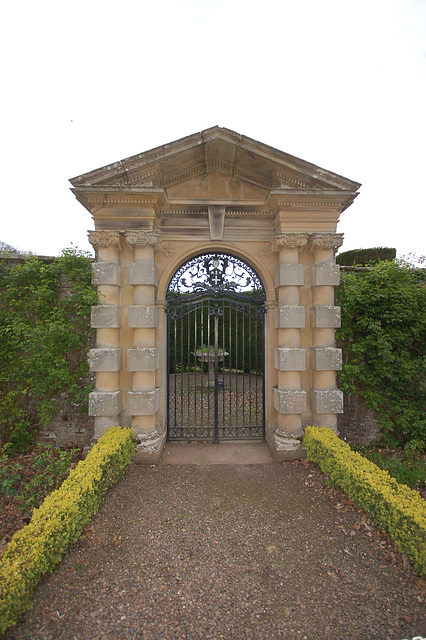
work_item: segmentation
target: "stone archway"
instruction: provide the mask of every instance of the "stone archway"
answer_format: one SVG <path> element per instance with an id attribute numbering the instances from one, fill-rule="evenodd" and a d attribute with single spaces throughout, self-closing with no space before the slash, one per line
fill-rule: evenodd
<path id="1" fill-rule="evenodd" d="M 265 435 L 276 460 L 291 459 L 305 455 L 300 442 L 305 426 L 313 423 L 337 430 L 336 415 L 342 411 L 342 395 L 336 387 L 335 372 L 341 365 L 341 353 L 334 345 L 334 332 L 340 321 L 340 310 L 334 306 L 334 287 L 339 283 L 339 269 L 333 255 L 344 239 L 335 231 L 339 216 L 355 199 L 359 184 L 231 131 L 216 127 L 72 179 L 74 194 L 92 214 L 96 228 L 88 236 L 96 251 L 94 279 L 100 294 L 99 304 L 92 311 L 92 324 L 97 330 L 97 345 L 90 355 L 91 368 L 96 374 L 96 390 L 91 394 L 89 410 L 94 417 L 96 438 L 111 425 L 132 426 L 139 440 L 138 455 L 142 462 L 158 461 L 167 435 L 167 287 L 178 267 L 195 255 L 214 251 L 236 255 L 255 267 L 265 286 Z"/>

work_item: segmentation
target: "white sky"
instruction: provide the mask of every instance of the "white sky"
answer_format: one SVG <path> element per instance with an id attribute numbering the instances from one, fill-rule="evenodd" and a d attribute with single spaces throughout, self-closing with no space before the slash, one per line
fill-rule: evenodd
<path id="1" fill-rule="evenodd" d="M 5 3 L 0 11 L 1 88 L 1 151 L 2 209 L 0 239 L 22 250 L 44 255 L 57 255 L 72 243 L 83 250 L 91 250 L 86 231 L 93 228 L 91 217 L 69 190 L 69 178 L 213 126 L 226 127 L 363 184 L 356 202 L 342 214 L 337 230 L 346 234 L 343 249 L 394 245 L 400 254 L 426 255 L 425 238 L 426 126 L 426 0 L 160 0 L 156 3 L 145 0 L 73 0 L 16 0 Z"/>

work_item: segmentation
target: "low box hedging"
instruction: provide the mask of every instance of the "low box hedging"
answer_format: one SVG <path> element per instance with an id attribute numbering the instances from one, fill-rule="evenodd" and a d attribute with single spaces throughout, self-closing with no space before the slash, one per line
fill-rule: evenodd
<path id="1" fill-rule="evenodd" d="M 83 461 L 78 464 L 61 486 L 47 497 L 39 508 L 34 510 L 30 523 L 15 534 L 0 558 L 0 634 L 10 626 L 15 624 L 24 611 L 32 606 L 32 595 L 42 576 L 52 571 L 61 562 L 67 551 L 79 538 L 85 525 L 87 524 L 102 502 L 107 489 L 113 485 L 121 478 L 133 455 L 135 446 L 132 430 L 114 427 L 105 432 Z"/>
<path id="2" fill-rule="evenodd" d="M 333 483 L 337 485 L 385 531 L 392 537 L 399 549 L 410 558 L 421 576 L 426 577 L 426 503 L 417 491 L 411 490 L 408 486 L 399 483 L 385 471 L 358 453 L 352 451 L 350 447 L 328 428 L 306 427 L 303 443 L 309 460 L 317 464 Z"/>

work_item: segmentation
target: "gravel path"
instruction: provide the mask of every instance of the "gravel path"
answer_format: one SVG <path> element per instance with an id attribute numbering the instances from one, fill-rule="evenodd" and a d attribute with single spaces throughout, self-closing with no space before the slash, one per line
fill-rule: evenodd
<path id="1" fill-rule="evenodd" d="M 425 587 L 410 567 L 406 568 L 363 514 L 326 485 L 321 474 L 308 462 L 283 464 L 129 467 L 125 478 L 113 488 L 81 540 L 54 573 L 38 587 L 33 608 L 6 635 L 6 639 L 80 640 L 158 640 L 311 638 L 317 640 L 358 640 L 381 639 L 398 640 L 426 635 Z"/>

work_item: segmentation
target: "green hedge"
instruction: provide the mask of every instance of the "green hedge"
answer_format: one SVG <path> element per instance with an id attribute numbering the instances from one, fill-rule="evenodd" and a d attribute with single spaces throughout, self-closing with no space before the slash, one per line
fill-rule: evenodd
<path id="1" fill-rule="evenodd" d="M 376 465 L 359 454 L 352 451 L 350 447 L 328 428 L 306 427 L 303 443 L 309 460 L 313 462 L 358 505 L 385 531 L 392 537 L 399 549 L 410 558 L 421 576 L 426 577 L 426 503 L 417 492 L 404 485 L 400 484 L 385 471 L 379 469 Z"/>
<path id="2" fill-rule="evenodd" d="M 396 248 L 378 247 L 376 248 L 360 249 L 348 250 L 337 255 L 336 259 L 336 263 L 342 266 L 373 265 L 381 261 L 390 261 L 396 258 Z"/>
<path id="3" fill-rule="evenodd" d="M 63 558 L 68 550 L 79 538 L 83 529 L 103 501 L 106 490 L 121 478 L 132 457 L 134 451 L 133 430 L 115 427 L 106 431 L 84 460 L 71 472 L 60 488 L 49 495 L 38 509 L 34 510 L 31 522 L 15 534 L 5 551 L 0 557 L 0 633 L 4 633 L 7 628 L 16 623 L 23 612 L 32 607 L 32 595 L 42 576 L 53 571 Z"/>

